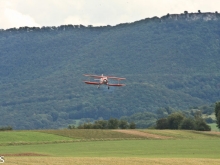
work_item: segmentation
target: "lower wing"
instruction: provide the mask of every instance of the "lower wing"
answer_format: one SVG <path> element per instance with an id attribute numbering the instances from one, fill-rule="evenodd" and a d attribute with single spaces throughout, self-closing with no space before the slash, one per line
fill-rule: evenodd
<path id="1" fill-rule="evenodd" d="M 84 81 L 86 84 L 95 85 L 100 85 L 100 83 L 98 82 L 96 82 Z"/>
<path id="2" fill-rule="evenodd" d="M 108 84 L 108 86 L 119 86 L 120 87 L 121 86 L 125 86 L 125 84 Z"/>

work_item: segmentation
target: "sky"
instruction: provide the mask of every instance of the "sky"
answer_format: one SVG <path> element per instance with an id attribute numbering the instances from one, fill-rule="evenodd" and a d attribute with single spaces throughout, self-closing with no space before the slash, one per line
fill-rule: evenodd
<path id="1" fill-rule="evenodd" d="M 31 27 L 54 26 L 66 25 L 68 24 L 77 25 L 81 24 L 85 26 L 91 25 L 94 26 L 104 26 L 109 25 L 113 26 L 122 23 L 129 23 L 137 21 L 142 19 L 155 17 L 153 16 L 161 17 L 167 14 L 179 14 L 187 11 L 190 13 L 195 13 L 199 10 L 202 12 L 213 12 L 217 11 L 220 12 L 220 0 L 0 0 L 0 29 L 7 29 L 16 27 L 17 28 L 25 26 Z"/>

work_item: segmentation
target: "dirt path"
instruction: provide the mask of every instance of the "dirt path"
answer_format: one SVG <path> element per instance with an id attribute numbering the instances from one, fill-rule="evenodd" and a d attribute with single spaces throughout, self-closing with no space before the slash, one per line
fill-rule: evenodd
<path id="1" fill-rule="evenodd" d="M 151 134 L 149 133 L 136 130 L 112 130 L 114 131 L 128 134 L 137 135 L 141 137 L 143 137 L 155 139 L 169 139 L 172 137 L 160 136 L 162 135 Z"/>
<path id="2" fill-rule="evenodd" d="M 220 136 L 220 132 L 210 131 L 204 131 L 203 133 L 209 134 L 218 135 Z"/>

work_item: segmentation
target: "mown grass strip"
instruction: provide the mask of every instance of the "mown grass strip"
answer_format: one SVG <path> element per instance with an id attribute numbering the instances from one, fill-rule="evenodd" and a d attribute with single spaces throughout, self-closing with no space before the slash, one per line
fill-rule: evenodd
<path id="1" fill-rule="evenodd" d="M 65 137 L 80 139 L 127 139 L 131 138 L 132 139 L 137 138 L 141 138 L 140 136 L 136 135 L 129 134 L 125 134 L 120 132 L 117 132 L 112 130 L 108 130 L 92 129 L 73 129 L 71 130 L 66 129 L 62 130 L 41 130 L 40 132 L 57 135 Z"/>
<path id="2" fill-rule="evenodd" d="M 89 139 L 79 139 L 64 141 L 52 141 L 36 142 L 16 142 L 4 143 L 0 143 L 0 146 L 12 146 L 27 145 L 48 144 L 52 144 L 65 143 L 69 143 L 84 142 L 88 142 L 103 141 L 116 141 L 131 140 L 146 140 L 146 138 L 112 138 L 96 139 L 93 138 Z"/>
<path id="3" fill-rule="evenodd" d="M 213 134 L 213 132 L 194 131 L 180 130 L 154 130 L 149 129 L 147 130 L 143 130 L 141 131 L 146 132 L 159 135 L 171 137 L 174 139 L 211 139 L 209 138 L 214 139 L 220 139 L 220 134 Z"/>

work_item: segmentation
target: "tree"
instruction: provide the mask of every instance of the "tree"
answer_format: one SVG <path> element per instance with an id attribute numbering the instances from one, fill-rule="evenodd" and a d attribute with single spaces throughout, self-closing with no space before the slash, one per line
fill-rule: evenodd
<path id="1" fill-rule="evenodd" d="M 201 131 L 211 131 L 211 127 L 208 125 L 207 125 L 205 121 L 201 118 L 202 119 L 196 119 L 195 124 L 196 122 L 196 130 Z"/>
<path id="2" fill-rule="evenodd" d="M 195 122 L 196 121 L 190 118 L 187 118 L 183 119 L 183 120 L 180 125 L 180 129 L 189 130 L 194 130 L 196 126 Z"/>
<path id="3" fill-rule="evenodd" d="M 119 127 L 119 123 L 118 119 L 114 119 L 112 118 L 108 120 L 108 128 L 111 129 L 117 129 Z"/>
<path id="4" fill-rule="evenodd" d="M 209 117 L 205 119 L 206 123 L 214 123 L 214 120 L 210 117 Z"/>
<path id="5" fill-rule="evenodd" d="M 215 107 L 215 113 L 217 126 L 220 130 L 220 102 L 216 102 Z"/>
<path id="6" fill-rule="evenodd" d="M 133 122 L 131 122 L 129 126 L 129 129 L 135 129 L 136 128 L 136 124 Z"/>
<path id="7" fill-rule="evenodd" d="M 128 122 L 124 120 L 120 120 L 119 123 L 119 128 L 122 129 L 128 129 L 129 127 L 129 126 Z"/>
<path id="8" fill-rule="evenodd" d="M 75 129 L 76 128 L 75 125 L 70 125 L 69 124 L 68 129 Z"/>
<path id="9" fill-rule="evenodd" d="M 202 114 L 201 110 L 197 110 L 194 114 L 194 117 L 195 119 L 202 118 Z"/>
<path id="10" fill-rule="evenodd" d="M 217 126 L 220 130 L 220 114 L 219 112 L 216 118 Z"/>
<path id="11" fill-rule="evenodd" d="M 95 121 L 94 125 L 93 123 L 93 128 L 96 129 L 107 129 L 108 127 L 108 122 L 104 120 L 97 120 L 99 121 Z"/>
<path id="12" fill-rule="evenodd" d="M 178 112 L 177 112 L 175 113 L 174 113 L 168 116 L 167 121 L 168 119 L 168 124 L 170 129 L 178 129 L 180 125 L 180 124 L 184 118 L 183 114 Z"/>
<path id="13" fill-rule="evenodd" d="M 197 110 L 194 115 L 195 121 L 194 119 L 195 123 L 195 130 L 202 131 L 211 131 L 211 127 L 209 125 L 208 126 L 206 122 L 202 117 L 202 112 L 199 110 Z"/>
<path id="14" fill-rule="evenodd" d="M 201 116 L 199 112 L 198 114 L 200 115 L 195 115 L 195 117 L 193 118 L 189 118 L 185 117 L 182 113 L 178 112 L 171 114 L 166 118 L 158 119 L 156 123 L 156 129 L 180 129 L 191 130 L 206 131 L 210 131 L 211 129 L 211 128 L 205 121 Z M 219 114 L 219 121 L 220 119 L 220 112 Z"/>
<path id="15" fill-rule="evenodd" d="M 156 129 L 169 129 L 168 121 L 167 118 L 160 118 L 162 119 L 158 119 L 156 122 Z"/>

